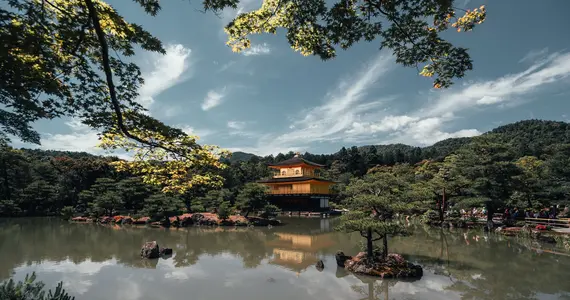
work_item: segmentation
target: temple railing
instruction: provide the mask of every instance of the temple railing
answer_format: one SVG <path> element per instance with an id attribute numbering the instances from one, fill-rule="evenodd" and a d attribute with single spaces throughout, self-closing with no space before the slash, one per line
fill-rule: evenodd
<path id="1" fill-rule="evenodd" d="M 328 189 L 327 191 L 304 189 L 272 189 L 267 193 L 276 195 L 279 194 L 332 194 Z"/>

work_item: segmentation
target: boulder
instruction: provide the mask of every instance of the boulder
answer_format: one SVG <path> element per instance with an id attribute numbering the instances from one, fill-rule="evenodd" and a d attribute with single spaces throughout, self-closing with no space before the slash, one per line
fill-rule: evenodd
<path id="1" fill-rule="evenodd" d="M 319 260 L 316 264 L 316 269 L 319 271 L 323 271 L 324 268 L 324 264 L 322 260 Z"/>
<path id="2" fill-rule="evenodd" d="M 168 217 L 164 217 L 160 222 L 160 225 L 164 227 L 170 227 L 171 225 L 170 219 Z"/>
<path id="3" fill-rule="evenodd" d="M 121 224 L 131 224 L 133 223 L 133 219 L 132 218 L 127 216 L 128 217 L 125 217 L 121 220 Z"/>
<path id="4" fill-rule="evenodd" d="M 337 266 L 345 268 L 345 262 L 353 257 L 349 256 L 347 256 L 341 251 L 337 251 L 336 255 L 335 253 L 335 257 L 337 264 Z"/>
<path id="5" fill-rule="evenodd" d="M 277 226 L 281 225 L 281 222 L 278 220 L 274 219 L 270 219 L 258 217 L 249 217 L 247 218 L 249 223 L 250 224 L 254 226 L 266 226 L 270 225 L 273 226 Z"/>
<path id="6" fill-rule="evenodd" d="M 552 244 L 556 244 L 556 239 L 552 236 L 542 234 L 541 232 L 533 231 L 532 233 L 532 237 L 540 242 Z"/>
<path id="7" fill-rule="evenodd" d="M 368 260 L 366 253 L 362 252 L 356 256 L 345 261 L 345 269 L 353 273 L 384 278 L 419 278 L 423 276 L 423 270 L 420 265 L 415 265 L 406 261 L 400 254 L 389 254 L 387 259 L 376 258 L 372 261 Z"/>
<path id="8" fill-rule="evenodd" d="M 200 222 L 204 219 L 204 215 L 200 213 L 195 213 L 191 215 L 192 224 L 200 224 Z"/>
<path id="9" fill-rule="evenodd" d="M 143 225 L 148 223 L 152 220 L 151 219 L 150 217 L 143 217 L 139 218 L 135 220 L 134 219 L 132 223 L 138 225 Z"/>
<path id="10" fill-rule="evenodd" d="M 151 259 L 155 259 L 160 257 L 160 251 L 158 243 L 155 241 L 151 241 L 153 242 L 147 242 L 142 246 L 141 251 L 141 256 L 142 258 Z"/>
<path id="11" fill-rule="evenodd" d="M 108 216 L 104 216 L 106 217 L 101 217 L 99 220 L 100 223 L 105 224 L 111 223 L 113 220 L 113 218 Z"/>
<path id="12" fill-rule="evenodd" d="M 192 214 L 184 214 L 179 216 L 180 222 L 180 227 L 185 227 L 193 225 Z"/>
<path id="13" fill-rule="evenodd" d="M 171 248 L 161 248 L 160 251 L 160 255 L 163 256 L 172 255 L 173 251 Z"/>

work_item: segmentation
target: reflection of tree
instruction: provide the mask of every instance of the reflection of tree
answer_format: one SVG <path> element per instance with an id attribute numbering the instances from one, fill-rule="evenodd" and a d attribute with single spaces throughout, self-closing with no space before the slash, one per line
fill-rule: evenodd
<path id="1" fill-rule="evenodd" d="M 58 219 L 20 219 L 3 221 L 0 227 L 0 252 L 4 256 L 0 263 L 0 280 L 10 277 L 12 269 L 21 264 L 39 263 L 44 260 L 62 261 L 68 259 L 76 264 L 89 259 L 94 262 L 102 262 L 115 258 L 118 263 L 137 268 L 155 268 L 158 262 L 140 259 L 139 252 L 141 245 L 146 241 L 156 240 L 161 247 L 170 247 L 175 250 L 174 261 L 176 267 L 183 267 L 195 264 L 201 255 L 218 255 L 224 253 L 228 253 L 242 258 L 245 267 L 255 267 L 272 254 L 272 249 L 266 248 L 265 241 L 271 237 L 268 231 L 246 228 L 232 229 L 210 228 L 187 228 L 170 230 L 153 228 L 122 226 L 106 226 L 95 224 L 69 224 Z"/>
<path id="2" fill-rule="evenodd" d="M 174 248 L 175 255 L 171 258 L 176 267 L 190 266 L 206 255 L 229 254 L 242 260 L 244 267 L 253 268 L 261 264 L 262 260 L 272 258 L 275 249 L 283 249 L 312 254 L 302 256 L 303 264 L 308 259 L 331 257 L 339 249 L 350 255 L 358 251 L 359 237 L 337 233 L 320 232 L 320 219 L 289 220 L 289 225 L 271 228 L 220 228 L 198 227 L 165 230 L 154 228 L 119 226 L 115 227 L 92 224 L 69 224 L 58 219 L 19 219 L 0 221 L 0 280 L 10 277 L 13 269 L 20 265 L 29 265 L 47 260 L 56 261 L 70 260 L 77 264 L 89 259 L 95 262 L 101 262 L 114 258 L 120 264 L 135 268 L 155 268 L 159 261 L 142 260 L 139 256 L 140 246 L 146 241 L 156 240 L 161 246 Z M 447 289 L 461 294 L 464 299 L 536 299 L 538 293 L 559 294 L 570 290 L 570 282 L 565 280 L 570 264 L 570 258 L 528 250 L 536 245 L 520 243 L 516 239 L 495 235 L 484 236 L 481 231 L 445 230 L 416 226 L 412 237 L 392 238 L 393 251 L 404 255 L 412 261 L 421 264 L 425 271 L 448 277 L 453 281 Z M 363 295 L 373 294 L 383 300 L 384 291 L 380 280 L 371 286 L 365 281 Z M 282 237 L 308 235 L 312 241 L 309 246 L 285 242 Z M 337 268 L 337 277 L 351 276 L 342 268 Z M 331 244 L 321 242 L 325 238 L 332 240 Z M 320 247 L 314 247 L 317 241 Z"/>
<path id="3" fill-rule="evenodd" d="M 455 282 L 447 289 L 461 293 L 463 299 L 536 299 L 536 293 L 557 294 L 570 290 L 570 283 L 564 277 L 570 265 L 570 260 L 547 254 L 539 254 L 516 242 L 512 238 L 504 242 L 504 237 L 494 235 L 485 236 L 478 231 L 472 232 L 466 232 L 462 231 L 452 232 L 429 228 L 422 230 L 416 230 L 417 239 L 400 239 L 394 243 L 399 252 L 406 254 L 412 259 L 420 263 L 426 269 L 431 269 L 437 274 L 450 276 Z"/>
<path id="4" fill-rule="evenodd" d="M 389 289 L 395 285 L 398 282 L 394 280 L 381 280 L 377 281 L 372 279 L 365 279 L 359 278 L 366 286 L 356 285 L 350 286 L 354 291 L 367 296 L 360 300 L 389 300 Z"/>
<path id="5" fill-rule="evenodd" d="M 356 277 L 364 284 L 362 285 L 351 285 L 352 290 L 366 296 L 360 300 L 389 300 L 389 289 L 396 285 L 400 281 L 404 280 L 379 279 L 375 277 L 357 275 Z M 336 274 L 335 274 L 337 278 L 341 278 L 351 274 L 343 268 L 337 268 Z M 407 281 L 414 281 L 417 279 L 410 279 Z"/>

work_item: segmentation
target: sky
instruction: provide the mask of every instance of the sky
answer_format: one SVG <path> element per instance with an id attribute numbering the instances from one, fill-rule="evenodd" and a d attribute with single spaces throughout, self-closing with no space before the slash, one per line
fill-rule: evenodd
<path id="1" fill-rule="evenodd" d="M 379 41 L 359 43 L 347 51 L 340 50 L 336 59 L 324 62 L 315 56 L 304 57 L 290 48 L 284 34 L 252 36 L 252 49 L 236 54 L 225 45 L 226 36 L 222 29 L 238 12 L 256 9 L 262 2 L 258 0 L 243 0 L 238 10 L 226 10 L 218 16 L 198 11 L 200 1 L 162 1 L 162 11 L 155 17 L 148 16 L 132 1 L 114 0 L 109 2 L 129 21 L 139 24 L 162 40 L 166 49 L 165 55 L 139 51 L 134 59 L 142 69 L 145 80 L 138 101 L 149 109 L 152 116 L 200 137 L 200 143 L 217 145 L 225 149 L 267 155 L 290 151 L 318 153 L 334 153 L 344 146 L 399 143 L 426 146 L 447 138 L 473 136 L 502 125 L 526 119 L 570 120 L 570 41 L 568 37 L 570 1 L 552 0 L 535 1 L 529 0 L 456 0 L 456 6 L 467 8 L 487 7 L 487 21 L 470 32 L 448 32 L 445 37 L 456 45 L 468 48 L 475 68 L 447 90 L 432 89 L 432 79 L 419 76 L 417 70 L 396 64 L 389 50 L 379 50 Z M 34 127 L 42 134 L 42 146 L 23 144 L 14 139 L 13 146 L 59 150 L 80 151 L 103 154 L 97 146 L 97 133 L 72 118 L 37 122 Z"/>

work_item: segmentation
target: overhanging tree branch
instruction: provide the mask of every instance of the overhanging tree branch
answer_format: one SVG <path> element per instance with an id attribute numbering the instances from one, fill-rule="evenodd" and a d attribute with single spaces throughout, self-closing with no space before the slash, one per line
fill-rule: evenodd
<path id="1" fill-rule="evenodd" d="M 142 144 L 148 145 L 152 147 L 156 147 L 173 153 L 173 150 L 159 143 L 142 139 L 131 133 L 129 131 L 125 124 L 123 116 L 113 80 L 113 74 L 110 65 L 109 47 L 103 30 L 101 26 L 99 17 L 96 9 L 93 0 L 85 0 L 89 15 L 97 36 L 100 45 L 101 51 L 103 70 L 105 74 L 106 80 L 108 86 L 111 103 L 117 119 L 117 125 L 119 129 L 125 136 Z"/>

